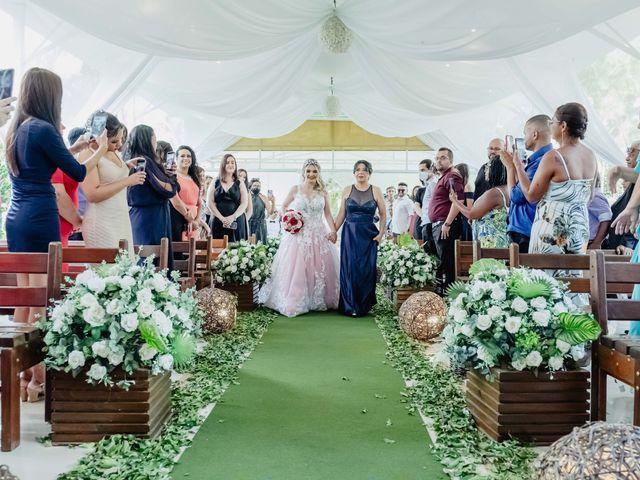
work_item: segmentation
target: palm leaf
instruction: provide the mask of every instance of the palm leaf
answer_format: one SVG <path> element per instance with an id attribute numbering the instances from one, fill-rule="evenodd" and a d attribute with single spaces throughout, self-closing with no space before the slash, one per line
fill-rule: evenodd
<path id="1" fill-rule="evenodd" d="M 471 339 L 471 341 L 476 347 L 478 351 L 483 353 L 485 358 L 491 357 L 493 359 L 497 362 L 499 356 L 504 353 L 498 344 L 490 339 L 486 339 L 477 336 Z"/>
<path id="2" fill-rule="evenodd" d="M 467 293 L 467 287 L 468 289 L 467 283 L 459 281 L 455 281 L 450 284 L 445 293 L 446 296 L 452 301 L 456 299 L 459 295 L 463 293 Z"/>
<path id="3" fill-rule="evenodd" d="M 178 368 L 182 368 L 190 364 L 194 356 L 196 347 L 194 338 L 186 333 L 182 333 L 174 338 L 171 345 L 171 353 L 174 359 L 174 365 Z"/>
<path id="4" fill-rule="evenodd" d="M 557 338 L 570 344 L 575 345 L 589 341 L 597 340 L 601 332 L 601 327 L 591 314 L 584 313 L 580 314 L 564 312 L 559 315 L 558 324 L 556 335 Z"/>
<path id="5" fill-rule="evenodd" d="M 481 259 L 475 262 L 470 266 L 469 271 L 469 275 L 472 276 L 481 272 L 487 272 L 491 273 L 499 270 L 503 270 L 507 269 L 505 262 L 499 260 L 487 258 L 485 259 Z"/>
<path id="6" fill-rule="evenodd" d="M 544 279 L 526 280 L 519 279 L 512 283 L 508 291 L 514 295 L 519 296 L 525 299 L 530 299 L 538 297 L 543 297 L 547 298 L 551 296 L 552 288 Z"/>
<path id="7" fill-rule="evenodd" d="M 167 344 L 161 336 L 156 326 L 149 321 L 145 321 L 140 323 L 139 328 L 140 333 L 145 342 L 160 352 L 165 353 L 168 349 Z"/>

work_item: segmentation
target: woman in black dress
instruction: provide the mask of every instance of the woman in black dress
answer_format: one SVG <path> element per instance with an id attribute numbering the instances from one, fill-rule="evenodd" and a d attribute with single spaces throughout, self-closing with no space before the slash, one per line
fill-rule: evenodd
<path id="1" fill-rule="evenodd" d="M 238 179 L 237 165 L 234 157 L 230 154 L 225 154 L 221 162 L 218 179 L 209 187 L 207 205 L 212 213 L 211 234 L 213 238 L 222 239 L 226 234 L 230 241 L 247 240 L 247 223 L 244 215 L 248 202 L 248 193 L 245 184 Z"/>

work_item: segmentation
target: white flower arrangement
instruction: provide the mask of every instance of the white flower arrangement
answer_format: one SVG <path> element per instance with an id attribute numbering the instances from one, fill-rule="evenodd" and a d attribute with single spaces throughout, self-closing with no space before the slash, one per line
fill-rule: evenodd
<path id="1" fill-rule="evenodd" d="M 272 237 L 268 238 L 265 245 L 266 245 L 267 249 L 267 254 L 271 261 L 272 261 L 275 256 L 277 252 L 281 242 L 281 237 L 279 236 L 275 236 L 277 237 Z"/>
<path id="2" fill-rule="evenodd" d="M 131 375 L 136 368 L 150 368 L 154 375 L 189 362 L 194 353 L 195 343 L 193 336 L 199 329 L 201 313 L 192 291 L 181 292 L 178 284 L 163 273 L 156 273 L 152 255 L 139 265 L 125 252 L 117 256 L 115 264 L 105 264 L 91 267 L 77 276 L 68 289 L 64 298 L 54 303 L 47 318 L 39 324 L 45 333 L 44 340 L 47 366 L 77 375 L 84 370 L 88 383 L 113 385 L 111 374 L 117 367 Z M 124 379 L 117 385 L 126 389 L 132 382 Z"/>
<path id="3" fill-rule="evenodd" d="M 544 370 L 555 371 L 575 368 L 575 362 L 584 356 L 586 342 L 597 339 L 601 329 L 591 314 L 584 313 L 571 299 L 567 292 L 567 287 L 543 271 L 520 268 L 508 270 L 502 263 L 492 260 L 480 260 L 471 267 L 470 281 L 466 283 L 454 283 L 447 292 L 449 297 L 448 325 L 443 333 L 446 349 L 455 367 L 474 368 L 491 379 L 491 367 L 498 367 L 519 370 Z"/>
<path id="4" fill-rule="evenodd" d="M 216 283 L 224 285 L 227 284 L 246 284 L 253 283 L 262 284 L 271 274 L 271 266 L 273 257 L 271 257 L 267 246 L 261 243 L 254 245 L 244 241 L 229 244 L 216 261 L 214 265 Z"/>
<path id="5" fill-rule="evenodd" d="M 391 242 L 385 241 L 380 245 L 378 267 L 381 273 L 381 283 L 386 286 L 392 288 L 420 288 L 430 285 L 435 285 L 436 279 L 437 260 L 433 257 L 425 253 L 421 247 L 415 242 L 404 245 L 397 245 Z"/>

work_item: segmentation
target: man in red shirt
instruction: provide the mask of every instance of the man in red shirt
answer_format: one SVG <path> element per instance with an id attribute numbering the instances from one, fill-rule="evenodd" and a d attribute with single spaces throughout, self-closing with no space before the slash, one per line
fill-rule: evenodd
<path id="1" fill-rule="evenodd" d="M 462 177 L 457 169 L 453 167 L 453 153 L 450 148 L 443 147 L 438 150 L 436 158 L 436 167 L 441 176 L 436 185 L 429 206 L 429 218 L 432 223 L 432 235 L 440 262 L 437 273 L 438 279 L 442 279 L 442 294 L 455 279 L 455 240 L 461 237 L 462 229 L 461 220 L 452 207 L 452 203 L 448 197 L 451 190 L 455 191 L 458 199 L 464 200 L 464 186 Z"/>

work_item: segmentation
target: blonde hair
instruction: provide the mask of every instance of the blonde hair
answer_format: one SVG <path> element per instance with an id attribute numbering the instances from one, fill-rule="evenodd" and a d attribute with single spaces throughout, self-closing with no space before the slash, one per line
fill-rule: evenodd
<path id="1" fill-rule="evenodd" d="M 316 167 L 318 171 L 318 176 L 316 180 L 316 183 L 313 189 L 322 192 L 326 192 L 326 187 L 321 175 L 321 167 L 317 160 L 313 159 L 309 159 L 305 161 L 302 167 L 302 177 L 304 182 L 304 175 L 307 167 L 312 166 Z"/>

